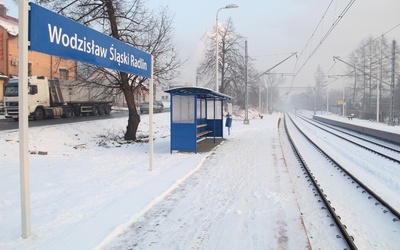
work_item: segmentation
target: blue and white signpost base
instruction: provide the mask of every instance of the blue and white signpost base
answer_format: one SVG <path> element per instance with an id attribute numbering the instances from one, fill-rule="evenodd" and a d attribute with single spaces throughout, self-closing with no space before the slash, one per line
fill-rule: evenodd
<path id="1" fill-rule="evenodd" d="M 150 139 L 149 143 L 150 151 L 150 170 L 153 170 L 153 131 L 152 112 L 153 98 L 152 94 L 153 84 L 153 65 L 151 55 L 132 46 L 123 42 L 94 30 L 33 3 L 28 4 L 28 0 L 20 0 L 19 5 L 19 81 L 22 83 L 28 83 L 28 49 L 35 51 L 70 59 L 96 65 L 102 67 L 150 78 L 150 121 L 149 126 Z M 22 226 L 22 238 L 26 239 L 31 236 L 30 208 L 30 200 L 28 150 L 28 84 L 19 84 L 19 115 L 20 167 L 21 204 Z"/>

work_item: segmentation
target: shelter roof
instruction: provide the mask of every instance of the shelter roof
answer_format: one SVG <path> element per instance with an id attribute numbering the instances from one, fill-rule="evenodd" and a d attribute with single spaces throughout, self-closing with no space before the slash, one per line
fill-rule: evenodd
<path id="1" fill-rule="evenodd" d="M 169 89 L 164 91 L 164 92 L 176 95 L 195 95 L 199 98 L 204 99 L 213 99 L 213 98 L 225 100 L 229 100 L 233 99 L 232 97 L 212 90 L 207 88 L 199 87 L 174 87 L 176 88 Z"/>

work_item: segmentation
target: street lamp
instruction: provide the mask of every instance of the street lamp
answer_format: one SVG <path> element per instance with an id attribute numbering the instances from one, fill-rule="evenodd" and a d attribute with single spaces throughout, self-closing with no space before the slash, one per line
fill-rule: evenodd
<path id="1" fill-rule="evenodd" d="M 217 10 L 216 15 L 216 78 L 215 89 L 217 93 L 218 91 L 218 73 L 219 75 L 218 68 L 218 42 L 219 38 L 218 25 L 218 14 L 220 10 L 225 9 L 237 8 L 239 6 L 235 4 L 230 4 Z"/>

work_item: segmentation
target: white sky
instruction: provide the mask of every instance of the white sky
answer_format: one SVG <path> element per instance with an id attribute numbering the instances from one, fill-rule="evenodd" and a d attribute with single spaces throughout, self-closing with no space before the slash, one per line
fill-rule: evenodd
<path id="1" fill-rule="evenodd" d="M 311 41 L 309 46 L 301 53 L 331 2 L 330 0 L 297 0 L 247 1 L 243 0 L 229 1 L 206 0 L 202 1 L 166 0 L 147 0 L 148 7 L 155 9 L 160 5 L 168 6 L 174 16 L 175 38 L 182 60 L 189 59 L 182 69 L 181 77 L 177 79 L 178 83 L 195 83 L 197 66 L 201 57 L 202 37 L 205 32 L 212 30 L 215 24 L 216 13 L 218 9 L 234 2 L 240 8 L 232 9 L 224 9 L 219 12 L 218 18 L 220 22 L 224 23 L 231 16 L 237 32 L 247 38 L 249 54 L 255 61 L 256 69 L 262 72 L 274 66 L 293 52 L 297 52 L 299 56 L 296 68 L 296 58 L 293 57 L 274 70 L 279 73 L 290 73 L 297 72 L 307 59 L 316 46 L 351 0 L 334 0 Z M 333 31 L 295 78 L 294 86 L 301 86 L 314 85 L 314 75 L 318 66 L 321 65 L 323 71 L 331 75 L 343 74 L 346 65 L 339 62 L 330 70 L 334 63 L 333 56 L 345 57 L 359 46 L 360 42 L 370 36 L 375 37 L 380 36 L 400 23 L 400 16 L 398 12 L 400 8 L 400 1 L 396 0 L 359 0 L 354 3 Z M 17 5 L 10 0 L 2 1 L 10 10 L 9 14 L 17 17 Z M 400 26 L 385 35 L 390 40 L 400 38 Z M 290 83 L 292 79 L 286 76 L 286 83 Z M 341 86 L 340 82 L 332 83 Z"/>
<path id="2" fill-rule="evenodd" d="M 211 31 L 215 23 L 216 12 L 219 8 L 231 3 L 237 4 L 239 8 L 221 10 L 218 15 L 219 21 L 223 23 L 231 16 L 237 32 L 247 38 L 249 55 L 255 59 L 256 69 L 262 72 L 272 67 L 287 57 L 289 53 L 298 52 L 299 56 L 297 71 L 309 56 L 321 39 L 331 27 L 350 0 L 334 0 L 308 48 L 300 55 L 316 27 L 331 1 L 300 0 L 247 1 L 243 0 L 229 1 L 187 1 L 149 0 L 154 5 L 167 5 L 175 15 L 176 38 L 183 57 L 189 57 L 189 61 L 183 71 L 182 81 L 194 82 L 196 66 L 200 58 L 198 51 L 202 35 L 207 31 Z M 359 43 L 370 35 L 374 37 L 379 36 L 400 23 L 398 12 L 400 8 L 400 0 L 384 0 L 380 1 L 368 0 L 363 0 L 355 2 L 330 35 L 296 77 L 295 86 L 301 86 L 314 85 L 314 75 L 319 63 L 325 73 L 334 64 L 332 56 L 346 56 L 358 47 Z M 294 57 L 275 69 L 277 73 L 293 73 L 296 61 Z M 390 39 L 400 39 L 400 27 L 387 34 Z M 328 74 L 342 74 L 341 70 L 346 68 L 338 63 Z M 286 82 L 290 83 L 292 78 L 287 78 Z M 279 54 L 279 56 L 265 56 Z"/>

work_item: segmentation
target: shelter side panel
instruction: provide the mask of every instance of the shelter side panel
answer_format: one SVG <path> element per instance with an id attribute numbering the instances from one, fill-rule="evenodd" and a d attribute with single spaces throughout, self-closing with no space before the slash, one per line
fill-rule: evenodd
<path id="1" fill-rule="evenodd" d="M 207 136 L 223 137 L 223 120 L 221 119 L 217 119 L 215 120 L 207 120 L 207 128 L 208 128 L 214 132 L 212 133 Z"/>
<path id="2" fill-rule="evenodd" d="M 179 124 L 175 123 L 171 125 L 171 150 L 185 150 L 196 151 L 197 148 L 196 127 L 194 123 L 188 124 Z"/>

